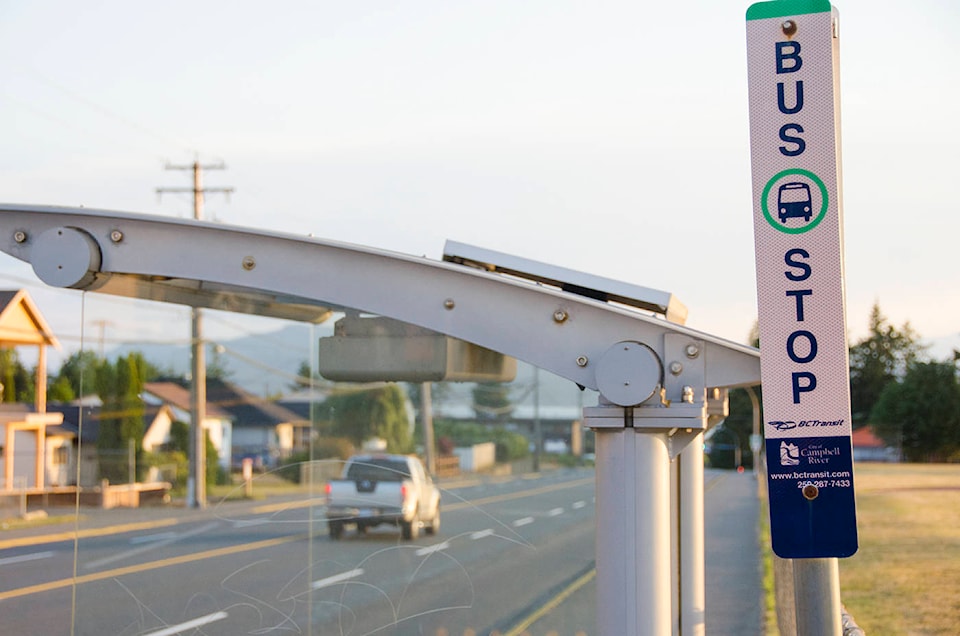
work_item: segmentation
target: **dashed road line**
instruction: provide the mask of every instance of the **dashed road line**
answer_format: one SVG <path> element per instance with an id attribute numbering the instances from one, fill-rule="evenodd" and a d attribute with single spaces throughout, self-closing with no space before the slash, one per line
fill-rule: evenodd
<path id="1" fill-rule="evenodd" d="M 53 556 L 55 552 L 49 551 L 28 554 L 12 557 L 0 558 L 0 566 L 45 559 Z"/>
<path id="2" fill-rule="evenodd" d="M 225 611 L 220 611 L 176 625 L 170 626 L 161 630 L 148 633 L 144 636 L 172 636 L 176 634 L 180 634 L 224 619 L 229 616 Z"/>
<path id="3" fill-rule="evenodd" d="M 346 572 L 314 581 L 311 586 L 314 590 L 319 589 L 340 583 L 360 576 L 364 574 L 364 570 L 361 568 L 357 568 Z"/>
<path id="4" fill-rule="evenodd" d="M 424 556 L 440 551 L 448 549 L 450 546 L 449 542 L 444 541 L 438 544 L 421 548 L 415 551 L 417 556 Z"/>

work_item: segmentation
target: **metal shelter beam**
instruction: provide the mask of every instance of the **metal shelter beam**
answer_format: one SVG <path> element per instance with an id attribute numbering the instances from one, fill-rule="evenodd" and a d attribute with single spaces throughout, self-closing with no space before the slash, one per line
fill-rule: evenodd
<path id="1" fill-rule="evenodd" d="M 613 343 L 625 340 L 641 342 L 662 352 L 664 333 L 680 333 L 705 344 L 706 383 L 710 387 L 746 386 L 758 382 L 759 366 L 757 350 L 642 313 L 557 289 L 455 264 L 336 242 L 199 221 L 75 208 L 0 204 L 0 250 L 32 265 L 39 278 L 52 286 L 313 322 L 324 320 L 330 311 L 352 309 L 390 317 L 471 342 L 523 360 L 583 386 L 597 390 L 596 364 Z"/>

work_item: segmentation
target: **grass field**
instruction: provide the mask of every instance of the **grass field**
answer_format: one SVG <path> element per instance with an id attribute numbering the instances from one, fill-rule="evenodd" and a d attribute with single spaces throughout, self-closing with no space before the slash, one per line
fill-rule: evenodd
<path id="1" fill-rule="evenodd" d="M 911 636 L 943 635 L 955 636 L 960 634 L 960 465 L 932 464 L 884 464 L 860 463 L 855 466 L 855 479 L 860 547 L 857 555 L 840 561 L 841 594 L 843 603 L 868 636 L 904 635 Z"/>

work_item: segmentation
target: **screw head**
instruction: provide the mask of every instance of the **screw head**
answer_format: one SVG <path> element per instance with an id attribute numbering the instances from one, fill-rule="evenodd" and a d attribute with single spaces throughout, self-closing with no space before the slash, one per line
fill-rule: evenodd
<path id="1" fill-rule="evenodd" d="M 577 357 L 576 362 L 579 367 L 586 367 L 589 361 L 588 357 L 584 355 L 580 355 L 582 356 Z"/>
<path id="2" fill-rule="evenodd" d="M 450 310 L 454 309 L 455 307 L 455 301 L 451 298 L 447 298 L 446 300 L 445 298 L 443 305 L 445 309 Z"/>
<path id="3" fill-rule="evenodd" d="M 815 484 L 809 483 L 803 486 L 802 491 L 801 491 L 803 495 L 807 500 L 811 501 L 817 498 L 819 493 L 818 487 Z"/>
<path id="4" fill-rule="evenodd" d="M 110 234 L 110 238 L 112 242 L 117 243 L 121 242 L 124 237 L 123 233 L 119 230 L 113 230 Z"/>
<path id="5" fill-rule="evenodd" d="M 685 353 L 688 358 L 693 359 L 699 355 L 700 351 L 698 344 L 691 343 L 685 346 Z"/>
<path id="6" fill-rule="evenodd" d="M 16 243 L 23 243 L 27 240 L 27 236 L 26 232 L 22 231 L 15 231 L 13 237 Z"/>
<path id="7" fill-rule="evenodd" d="M 254 257 L 250 256 L 245 256 L 242 260 L 242 265 L 243 269 L 248 271 L 253 270 L 256 266 L 256 262 Z"/>
<path id="8" fill-rule="evenodd" d="M 677 376 L 681 374 L 683 370 L 683 364 L 677 361 L 675 361 L 670 363 L 669 370 L 672 375 Z"/>
<path id="9" fill-rule="evenodd" d="M 563 310 L 556 310 L 553 314 L 553 320 L 558 323 L 562 323 L 566 321 L 568 317 L 567 312 Z"/>

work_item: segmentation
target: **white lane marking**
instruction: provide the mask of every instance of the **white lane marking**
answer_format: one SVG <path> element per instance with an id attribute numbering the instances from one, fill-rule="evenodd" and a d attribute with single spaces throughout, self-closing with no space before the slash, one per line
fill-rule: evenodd
<path id="1" fill-rule="evenodd" d="M 49 558 L 53 556 L 55 552 L 49 551 L 45 551 L 43 552 L 33 553 L 17 556 L 4 558 L 0 559 L 0 565 L 5 565 L 43 559 Z"/>
<path id="2" fill-rule="evenodd" d="M 124 559 L 168 545 L 182 538 L 204 533 L 218 526 L 218 522 L 213 522 L 192 530 L 181 533 L 175 533 L 171 538 L 151 543 L 123 552 L 117 553 L 107 557 L 84 564 L 85 568 L 90 569 Z"/>
<path id="3" fill-rule="evenodd" d="M 365 571 L 361 568 L 357 568 L 340 574 L 315 581 L 311 584 L 312 589 L 318 589 L 339 583 L 362 575 Z"/>
<path id="4" fill-rule="evenodd" d="M 484 530 L 475 532 L 470 535 L 471 540 L 476 540 L 490 536 L 494 534 L 494 529 L 486 529 Z"/>
<path id="5" fill-rule="evenodd" d="M 270 519 L 256 519 L 236 520 L 232 522 L 233 528 L 237 528 L 255 526 L 264 524 L 269 523 L 273 520 Z"/>
<path id="6" fill-rule="evenodd" d="M 523 526 L 528 525 L 534 522 L 534 517 L 525 517 L 520 519 L 515 520 L 512 524 L 515 527 L 519 527 Z"/>
<path id="7" fill-rule="evenodd" d="M 176 625 L 171 626 L 164 629 L 147 634 L 144 636 L 171 636 L 185 632 L 227 618 L 228 614 L 224 611 L 220 611 L 204 616 Z"/>
<path id="8" fill-rule="evenodd" d="M 133 545 L 170 539 L 176 537 L 176 533 L 172 531 L 168 532 L 159 533 L 137 537 L 130 539 L 129 543 Z"/>
<path id="9" fill-rule="evenodd" d="M 576 502 L 572 503 L 572 508 L 575 509 L 580 509 L 585 507 L 586 506 L 586 502 L 581 500 Z"/>
<path id="10" fill-rule="evenodd" d="M 549 511 L 548 514 L 549 517 L 555 517 L 563 514 L 564 512 L 564 508 L 560 507 L 562 508 L 555 508 Z"/>
<path id="11" fill-rule="evenodd" d="M 438 551 L 447 550 L 450 546 L 449 542 L 445 541 L 438 544 L 421 548 L 416 551 L 416 556 L 424 556 Z"/>

